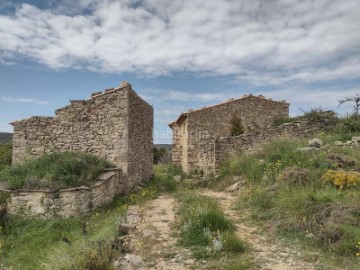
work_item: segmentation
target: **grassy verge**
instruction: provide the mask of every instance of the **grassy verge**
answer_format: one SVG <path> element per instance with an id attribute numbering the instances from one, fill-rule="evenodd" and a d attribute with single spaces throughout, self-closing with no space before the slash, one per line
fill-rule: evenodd
<path id="1" fill-rule="evenodd" d="M 309 249 L 321 252 L 323 264 L 329 266 L 334 264 L 338 267 L 345 269 L 357 269 L 359 253 L 360 229 L 360 179 L 358 174 L 360 157 L 358 149 L 344 148 L 332 146 L 326 151 L 297 151 L 298 147 L 305 147 L 307 142 L 300 140 L 287 140 L 283 139 L 264 146 L 261 152 L 249 155 L 240 154 L 222 167 L 222 180 L 234 175 L 241 176 L 247 180 L 247 190 L 240 195 L 238 202 L 238 208 L 242 210 L 249 210 L 252 220 L 284 237 L 293 243 L 298 243 Z M 330 143 L 337 139 L 337 135 L 318 134 L 321 138 Z M 345 183 L 350 180 L 354 181 L 354 185 L 337 186 L 337 181 Z M 331 179 L 324 179 L 330 175 Z"/>
<path id="2" fill-rule="evenodd" d="M 0 180 L 8 182 L 11 188 L 15 189 L 26 188 L 44 188 L 57 189 L 81 186 L 82 185 L 92 185 L 96 180 L 97 177 L 101 172 L 105 168 L 114 166 L 105 160 L 89 154 L 78 152 L 58 152 L 42 156 L 36 159 L 32 159 L 11 167 L 7 167 L 0 171 Z"/>
<path id="3" fill-rule="evenodd" d="M 185 174 L 179 166 L 175 166 L 164 164 L 159 164 L 154 166 L 154 175 L 151 184 L 154 187 L 160 192 L 171 192 L 169 193 L 175 192 L 178 188 L 181 181 L 185 176 Z M 174 178 L 178 178 L 177 180 Z"/>
<path id="4" fill-rule="evenodd" d="M 4 144 L 0 144 L 0 171 L 6 167 L 6 166 L 11 165 L 12 159 L 12 143 L 11 142 Z"/>
<path id="5" fill-rule="evenodd" d="M 29 270 L 47 269 L 56 270 L 80 270 L 87 269 L 102 270 L 113 269 L 112 264 L 119 252 L 114 239 L 117 234 L 117 227 L 123 221 L 129 204 L 141 204 L 150 199 L 154 198 L 157 194 L 154 188 L 146 188 L 136 193 L 124 198 L 120 197 L 116 199 L 108 206 L 96 212 L 83 216 L 75 218 L 44 220 L 26 218 L 11 216 L 7 216 L 1 220 L 0 227 L 0 267 L 16 270 L 28 269 Z"/>
<path id="6" fill-rule="evenodd" d="M 249 249 L 248 245 L 235 234 L 235 226 L 225 215 L 214 199 L 209 197 L 187 192 L 179 194 L 178 199 L 180 203 L 179 212 L 179 244 L 186 246 L 191 248 L 196 259 L 209 259 L 214 261 L 209 265 L 217 265 L 217 267 L 225 267 L 225 269 L 248 269 L 253 265 L 247 253 Z M 220 258 L 226 258 L 218 265 L 220 261 L 213 262 Z"/>

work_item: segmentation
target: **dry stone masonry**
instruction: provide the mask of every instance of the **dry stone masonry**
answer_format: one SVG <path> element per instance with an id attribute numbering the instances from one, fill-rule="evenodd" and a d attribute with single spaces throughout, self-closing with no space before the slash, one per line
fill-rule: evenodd
<path id="1" fill-rule="evenodd" d="M 70 100 L 71 104 L 56 111 L 54 117 L 43 117 L 35 116 L 11 123 L 14 127 L 13 144 L 13 164 L 17 163 L 24 159 L 31 158 L 55 151 L 78 151 L 91 153 L 108 160 L 118 166 L 132 183 L 151 178 L 152 172 L 152 152 L 153 142 L 152 138 L 153 126 L 153 108 L 133 91 L 130 84 L 125 82 L 118 87 L 95 93 L 88 100 Z"/>
<path id="2" fill-rule="evenodd" d="M 43 117 L 35 116 L 11 123 L 14 127 L 13 144 L 13 163 L 15 164 L 23 160 L 36 157 L 56 151 L 78 151 L 90 153 L 106 159 L 117 165 L 117 169 L 109 169 L 100 176 L 95 185 L 89 187 L 83 186 L 75 188 L 58 190 L 9 190 L 5 188 L 0 188 L 1 194 L 7 194 L 6 211 L 11 214 L 19 214 L 49 218 L 55 216 L 68 217 L 86 213 L 113 200 L 116 195 L 125 194 L 134 186 L 144 180 L 148 180 L 152 176 L 153 122 L 153 108 L 133 91 L 130 84 L 126 82 L 117 87 L 94 93 L 86 100 L 72 100 L 70 105 L 59 109 L 55 113 L 55 117 Z"/>
<path id="3" fill-rule="evenodd" d="M 291 123 L 288 123 L 275 127 L 268 128 L 251 133 L 236 136 L 220 137 L 207 143 L 212 145 L 212 147 L 206 149 L 204 147 L 200 149 L 201 155 L 198 160 L 201 169 L 205 172 L 217 172 L 223 162 L 229 159 L 234 154 L 240 151 L 251 151 L 256 149 L 261 145 L 272 141 L 279 138 L 306 138 L 318 132 L 324 131 L 328 126 L 328 124 L 321 122 L 314 122 L 303 119 L 304 120 L 295 121 Z"/>
<path id="4" fill-rule="evenodd" d="M 173 131 L 173 147 L 172 154 L 173 164 L 180 165 L 186 172 L 197 169 L 206 169 L 210 163 L 212 168 L 216 158 L 214 150 L 215 139 L 231 135 L 231 119 L 234 117 L 239 117 L 246 132 L 251 132 L 271 127 L 275 118 L 280 117 L 288 117 L 289 111 L 289 104 L 284 101 L 276 101 L 264 98 L 264 96 L 254 96 L 250 94 L 238 99 L 232 99 L 226 102 L 196 110 L 191 110 L 186 113 L 182 113 L 177 120 L 169 124 Z"/>
<path id="5" fill-rule="evenodd" d="M 7 213 L 12 214 L 17 214 L 45 218 L 49 218 L 57 216 L 65 217 L 76 216 L 80 214 L 84 214 L 89 212 L 112 201 L 117 194 L 122 193 L 127 189 L 127 177 L 122 174 L 121 170 L 116 169 L 106 171 L 98 177 L 97 181 L 92 187 L 82 186 L 76 188 L 66 189 L 62 189 L 58 191 L 50 190 L 12 190 L 0 189 L 1 192 L 5 193 L 9 196 L 6 208 Z"/>

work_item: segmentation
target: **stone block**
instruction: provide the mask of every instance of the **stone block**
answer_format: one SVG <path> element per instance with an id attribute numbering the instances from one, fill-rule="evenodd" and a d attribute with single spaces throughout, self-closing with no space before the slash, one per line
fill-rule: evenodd
<path id="1" fill-rule="evenodd" d="M 315 147 L 319 148 L 324 145 L 324 143 L 321 139 L 315 138 L 308 141 L 308 146 L 311 147 Z"/>

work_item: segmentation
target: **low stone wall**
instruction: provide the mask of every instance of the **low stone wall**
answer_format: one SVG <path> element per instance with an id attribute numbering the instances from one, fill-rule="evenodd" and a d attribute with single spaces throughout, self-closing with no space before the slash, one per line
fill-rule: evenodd
<path id="1" fill-rule="evenodd" d="M 257 148 L 263 144 L 268 143 L 280 137 L 302 138 L 313 135 L 314 133 L 325 130 L 327 126 L 327 123 L 317 122 L 310 122 L 306 120 L 301 120 L 290 123 L 287 123 L 277 127 L 269 128 L 238 136 L 222 137 L 207 142 L 200 145 L 198 157 L 196 163 L 198 169 L 203 171 L 204 173 L 217 172 L 221 164 L 237 152 L 242 151 L 250 151 Z"/>
<path id="2" fill-rule="evenodd" d="M 129 187 L 127 185 L 127 179 L 120 169 L 110 169 L 104 171 L 98 178 L 96 183 L 92 187 L 82 186 L 76 188 L 66 189 L 62 189 L 58 191 L 46 190 L 9 190 L 1 189 L 0 192 L 7 194 L 7 203 L 6 210 L 8 214 L 24 215 L 29 216 L 33 216 L 45 218 L 49 218 L 57 216 L 64 217 L 76 216 L 80 214 L 84 214 L 88 212 L 112 201 L 116 195 L 126 193 Z"/>

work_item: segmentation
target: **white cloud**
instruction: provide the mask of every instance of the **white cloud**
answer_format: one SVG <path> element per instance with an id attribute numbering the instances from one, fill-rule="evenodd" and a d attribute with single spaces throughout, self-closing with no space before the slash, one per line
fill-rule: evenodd
<path id="1" fill-rule="evenodd" d="M 277 1 L 193 0 L 176 1 L 158 0 L 140 0 L 135 2 L 128 0 L 105 0 L 101 1 L 83 0 L 76 4 L 67 0 L 61 4 L 43 10 L 28 4 L 19 5 L 13 14 L 0 15 L 0 61 L 11 61 L 20 57 L 30 58 L 53 69 L 75 68 L 107 72 L 134 72 L 145 75 L 154 76 L 185 71 L 216 75 L 235 75 L 238 79 L 255 85 L 272 84 L 282 84 L 290 82 L 311 82 L 360 78 L 360 35 L 358 30 L 360 26 L 360 9 L 357 0 Z M 212 100 L 212 98 L 203 96 L 198 98 Z"/>
<path id="2" fill-rule="evenodd" d="M 163 99 L 177 101 L 197 101 L 201 102 L 218 101 L 222 100 L 226 97 L 222 94 L 212 93 L 191 93 L 180 91 L 169 90 L 164 93 Z"/>
<path id="3" fill-rule="evenodd" d="M 18 103 L 27 103 L 43 105 L 49 104 L 49 102 L 47 101 L 37 99 L 29 98 L 23 98 L 5 97 L 0 97 L 0 101 L 1 100 L 5 102 Z"/>
<path id="4" fill-rule="evenodd" d="M 312 108 L 321 108 L 327 110 L 333 110 L 341 114 L 352 113 L 353 111 L 352 104 L 350 103 L 345 104 L 339 107 L 339 100 L 345 97 L 351 97 L 360 94 L 360 89 L 343 89 L 337 88 L 329 89 L 323 89 L 319 88 L 314 91 L 314 89 L 305 88 L 297 87 L 292 88 L 283 88 L 285 89 L 254 93 L 264 95 L 268 98 L 271 98 L 275 100 L 285 100 L 290 103 L 291 114 L 297 115 L 302 113 L 301 109 L 306 111 Z"/>

